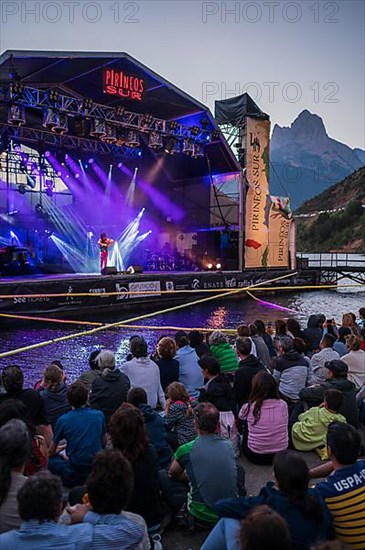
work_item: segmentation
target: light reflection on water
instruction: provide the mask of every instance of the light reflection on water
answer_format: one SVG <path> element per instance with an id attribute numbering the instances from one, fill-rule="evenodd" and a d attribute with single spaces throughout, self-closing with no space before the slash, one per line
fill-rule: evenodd
<path id="1" fill-rule="evenodd" d="M 215 303 L 210 302 L 158 316 L 145 319 L 142 323 L 147 326 L 162 327 L 159 331 L 144 330 L 143 333 L 151 351 L 154 349 L 158 337 L 162 334 L 174 334 L 163 329 L 163 327 L 174 326 L 197 328 L 236 328 L 239 324 L 251 322 L 261 318 L 264 322 L 273 321 L 278 318 L 296 317 L 304 328 L 309 314 L 322 313 L 340 323 L 344 312 L 352 311 L 357 314 L 360 307 L 365 307 L 365 292 L 360 288 L 357 292 L 353 290 L 332 291 L 328 290 L 280 294 L 265 294 L 262 298 L 269 302 L 292 309 L 298 313 L 292 313 L 264 305 L 249 298 L 236 297 L 229 300 L 223 299 Z M 91 351 L 97 347 L 108 348 L 116 352 L 117 361 L 119 365 L 124 361 L 128 351 L 128 338 L 137 331 L 130 329 L 115 329 L 58 343 L 0 360 L 0 367 L 12 364 L 19 364 L 24 370 L 27 385 L 33 384 L 40 376 L 45 367 L 54 359 L 62 360 L 69 380 L 73 380 L 88 367 L 88 357 Z M 86 327 L 50 325 L 35 323 L 7 329 L 3 327 L 1 333 L 1 351 L 7 351 L 51 339 L 86 330 Z M 116 317 L 108 317 L 107 322 L 125 319 L 133 316 L 119 313 Z"/>

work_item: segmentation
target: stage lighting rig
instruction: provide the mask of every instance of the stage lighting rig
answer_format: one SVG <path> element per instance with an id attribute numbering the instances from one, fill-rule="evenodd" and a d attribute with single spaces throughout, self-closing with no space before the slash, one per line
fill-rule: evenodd
<path id="1" fill-rule="evenodd" d="M 81 108 L 79 114 L 86 117 L 88 116 L 92 108 L 93 108 L 94 102 L 92 98 L 84 98 L 82 102 Z"/>
<path id="2" fill-rule="evenodd" d="M 170 137 L 172 138 L 167 138 L 165 145 L 165 151 L 167 154 L 174 155 L 178 153 L 180 153 L 180 146 L 179 142 L 176 138 Z"/>
<path id="3" fill-rule="evenodd" d="M 117 118 L 121 118 L 124 114 L 125 110 L 125 107 L 123 106 L 117 106 L 115 109 L 115 115 Z"/>
<path id="4" fill-rule="evenodd" d="M 53 127 L 51 129 L 52 132 L 58 135 L 62 135 L 68 132 L 68 118 L 66 113 L 58 111 L 56 114 Z"/>
<path id="5" fill-rule="evenodd" d="M 193 148 L 192 155 L 191 153 L 192 158 L 196 159 L 200 158 L 204 156 L 204 148 L 201 144 L 195 143 L 193 144 Z"/>
<path id="6" fill-rule="evenodd" d="M 48 94 L 49 101 L 53 103 L 53 104 L 57 103 L 57 102 L 59 98 L 59 91 L 56 89 L 51 89 Z"/>
<path id="7" fill-rule="evenodd" d="M 90 134 L 91 136 L 96 138 L 101 139 L 105 136 L 106 136 L 106 124 L 104 120 L 98 119 L 96 119 L 91 121 L 91 127 Z"/>
<path id="8" fill-rule="evenodd" d="M 220 137 L 220 133 L 219 130 L 214 130 L 211 135 L 212 141 L 218 141 Z"/>
<path id="9" fill-rule="evenodd" d="M 117 142 L 117 130 L 116 126 L 110 124 L 106 124 L 106 130 L 105 135 L 101 136 L 101 141 L 102 141 L 109 144 L 113 144 Z"/>
<path id="10" fill-rule="evenodd" d="M 187 155 L 190 156 L 192 156 L 194 150 L 194 146 L 193 141 L 189 138 L 187 138 L 183 140 L 183 147 L 182 152 Z"/>
<path id="11" fill-rule="evenodd" d="M 57 112 L 54 108 L 49 108 L 44 111 L 43 123 L 43 127 L 44 127 L 52 131 L 53 129 L 57 124 Z"/>
<path id="12" fill-rule="evenodd" d="M 134 131 L 129 131 L 127 134 L 127 136 L 125 144 L 126 146 L 131 148 L 135 148 L 140 146 L 140 139 L 138 133 Z"/>
<path id="13" fill-rule="evenodd" d="M 145 114 L 138 118 L 138 124 L 140 128 L 141 132 L 149 132 L 150 128 L 151 125 L 153 120 L 153 116 L 150 114 Z"/>
<path id="14" fill-rule="evenodd" d="M 191 136 L 195 137 L 198 136 L 201 131 L 201 128 L 198 126 L 193 126 L 190 128 L 190 132 Z"/>
<path id="15" fill-rule="evenodd" d="M 162 135 L 156 132 L 151 132 L 149 138 L 149 148 L 153 150 L 159 150 L 159 149 L 163 148 L 163 140 Z"/>
<path id="16" fill-rule="evenodd" d="M 11 103 L 8 108 L 8 117 L 7 121 L 9 125 L 14 126 L 18 126 L 18 127 L 26 124 L 25 107 L 21 104 L 15 103 Z"/>

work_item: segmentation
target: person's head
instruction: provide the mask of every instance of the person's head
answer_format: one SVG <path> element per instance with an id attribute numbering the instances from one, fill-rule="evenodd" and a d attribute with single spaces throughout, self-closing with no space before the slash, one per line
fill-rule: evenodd
<path id="1" fill-rule="evenodd" d="M 287 324 L 284 320 L 280 319 L 277 319 L 275 322 L 275 330 L 276 336 L 285 335 L 287 334 Z"/>
<path id="2" fill-rule="evenodd" d="M 280 335 L 279 344 L 279 348 L 281 353 L 284 354 L 288 352 L 294 348 L 294 342 L 292 337 L 285 335 L 281 336 Z"/>
<path id="3" fill-rule="evenodd" d="M 129 403 L 123 403 L 111 417 L 109 425 L 109 432 L 112 442 L 114 448 L 120 450 L 132 463 L 143 455 L 148 445 L 148 438 L 143 416 L 140 410 Z"/>
<path id="4" fill-rule="evenodd" d="M 137 340 L 141 340 L 141 336 L 137 335 L 132 335 L 129 339 L 129 350 L 131 350 L 131 346 L 133 341 Z"/>
<path id="5" fill-rule="evenodd" d="M 189 341 L 187 333 L 184 331 L 177 331 L 175 335 L 175 341 L 178 348 L 181 349 L 181 348 L 186 346 L 189 345 Z"/>
<path id="6" fill-rule="evenodd" d="M 359 456 L 361 445 L 361 438 L 359 432 L 354 427 L 349 424 L 336 421 L 329 424 L 327 432 L 327 449 L 329 458 L 340 466 L 345 466 L 354 464 Z"/>
<path id="7" fill-rule="evenodd" d="M 245 358 L 249 356 L 251 354 L 252 350 L 252 341 L 247 337 L 238 337 L 236 340 L 235 346 L 238 354 L 241 358 Z"/>
<path id="8" fill-rule="evenodd" d="M 200 331 L 196 330 L 195 330 L 188 332 L 188 335 L 190 346 L 195 348 L 196 347 L 202 344 L 204 340 L 204 336 L 203 335 Z"/>
<path id="9" fill-rule="evenodd" d="M 212 378 L 220 374 L 220 364 L 218 360 L 214 356 L 210 354 L 203 354 L 201 358 L 200 358 L 198 362 L 202 370 L 204 378 Z"/>
<path id="10" fill-rule="evenodd" d="M 24 377 L 23 373 L 20 367 L 16 365 L 11 365 L 4 368 L 2 372 L 2 382 L 3 386 L 7 393 L 11 394 L 12 393 L 18 393 L 23 389 Z"/>
<path id="11" fill-rule="evenodd" d="M 353 334 L 350 335 L 345 338 L 346 344 L 346 345 L 349 351 L 357 351 L 361 349 L 361 342 L 359 337 Z"/>
<path id="12" fill-rule="evenodd" d="M 90 503 L 94 512 L 100 514 L 120 514 L 127 505 L 133 488 L 133 470 L 130 463 L 119 450 L 113 449 L 111 450 L 105 450 L 97 454 L 93 462 L 91 472 L 87 480 L 86 485 L 87 492 Z"/>
<path id="13" fill-rule="evenodd" d="M 100 239 L 102 240 L 106 240 L 107 238 L 107 236 L 105 232 L 103 232 L 102 234 L 101 232 Z"/>
<path id="14" fill-rule="evenodd" d="M 334 359 L 336 360 L 332 360 L 325 363 L 325 367 L 328 371 L 328 375 L 327 378 L 342 378 L 346 379 L 348 374 L 348 368 L 347 364 L 343 361 L 339 359 Z"/>
<path id="15" fill-rule="evenodd" d="M 270 507 L 266 505 L 259 505 L 252 508 L 242 523 L 239 539 L 244 550 L 291 550 L 291 537 L 288 525 L 284 518 Z"/>
<path id="16" fill-rule="evenodd" d="M 100 350 L 94 350 L 90 353 L 89 360 L 89 365 L 91 370 L 99 370 L 99 366 L 97 360 L 96 360 L 99 354 L 100 354 Z"/>
<path id="17" fill-rule="evenodd" d="M 10 489 L 11 479 L 11 470 L 22 471 L 30 455 L 31 449 L 31 443 L 29 431 L 25 423 L 19 419 L 11 419 L 0 428 L 0 447 L 1 451 L 0 468 L 0 507 L 6 498 Z"/>
<path id="18" fill-rule="evenodd" d="M 254 424 L 260 419 L 262 403 L 267 399 L 280 399 L 278 386 L 273 376 L 265 370 L 263 370 L 256 373 L 252 380 L 251 392 L 249 399 L 249 405 L 247 413 L 247 416 L 251 407 L 253 406 L 253 415 L 255 419 Z"/>
<path id="19" fill-rule="evenodd" d="M 237 331 L 238 338 L 239 337 L 249 337 L 250 335 L 250 330 L 248 326 L 243 324 L 243 325 L 238 326 Z"/>
<path id="20" fill-rule="evenodd" d="M 190 398 L 186 388 L 185 385 L 180 382 L 173 382 L 167 387 L 166 392 L 166 394 L 169 399 L 173 402 L 178 401 L 190 401 Z"/>
<path id="21" fill-rule="evenodd" d="M 43 378 L 45 386 L 49 391 L 55 391 L 63 379 L 63 372 L 56 364 L 50 364 L 45 370 L 43 374 Z"/>
<path id="22" fill-rule="evenodd" d="M 67 387 L 67 398 L 71 406 L 75 409 L 80 408 L 86 405 L 88 398 L 88 390 L 86 386 L 81 382 L 75 382 Z"/>
<path id="23" fill-rule="evenodd" d="M 37 520 L 38 522 L 57 521 L 62 511 L 62 485 L 59 477 L 46 471 L 42 471 L 28 478 L 19 490 L 17 495 L 18 505 L 18 511 L 20 516 L 23 521 Z"/>
<path id="24" fill-rule="evenodd" d="M 346 336 L 348 336 L 352 334 L 352 333 L 351 329 L 347 326 L 341 326 L 338 331 L 339 338 L 338 339 L 340 342 L 345 343 Z"/>
<path id="25" fill-rule="evenodd" d="M 146 391 L 143 388 L 137 387 L 130 389 L 127 394 L 127 402 L 135 406 L 136 407 L 141 404 L 147 404 L 148 400 Z"/>
<path id="26" fill-rule="evenodd" d="M 343 314 L 342 321 L 342 326 L 348 326 L 352 328 L 355 325 L 356 317 L 353 313 L 350 312 L 348 313 Z"/>
<path id="27" fill-rule="evenodd" d="M 133 357 L 138 359 L 139 358 L 146 358 L 148 355 L 148 347 L 146 342 L 144 339 L 140 338 L 141 339 L 135 339 L 131 342 L 130 346 L 130 350 Z"/>
<path id="28" fill-rule="evenodd" d="M 266 329 L 266 331 L 271 337 L 274 333 L 274 325 L 272 321 L 269 321 L 267 324 Z"/>
<path id="29" fill-rule="evenodd" d="M 64 371 L 64 367 L 61 361 L 57 360 L 53 360 L 51 363 L 52 365 L 56 365 L 57 366 L 63 371 Z"/>
<path id="30" fill-rule="evenodd" d="M 225 335 L 225 334 L 220 331 L 215 331 L 210 334 L 209 339 L 209 345 L 214 346 L 215 346 L 228 343 L 228 339 Z"/>
<path id="31" fill-rule="evenodd" d="M 343 403 L 343 395 L 339 390 L 331 389 L 327 389 L 324 393 L 324 401 L 326 409 L 336 413 L 339 411 Z"/>
<path id="32" fill-rule="evenodd" d="M 302 338 L 296 337 L 295 337 L 293 341 L 293 343 L 295 351 L 296 351 L 301 354 L 305 354 L 307 347 L 305 342 Z"/>
<path id="33" fill-rule="evenodd" d="M 96 359 L 95 359 L 98 365 L 98 367 L 102 372 L 104 369 L 113 370 L 115 367 L 115 354 L 110 350 L 105 349 L 107 350 L 103 350 L 97 355 Z"/>
<path id="34" fill-rule="evenodd" d="M 7 423 L 9 421 L 13 419 L 19 419 L 25 423 L 31 435 L 36 435 L 36 429 L 31 419 L 30 413 L 28 408 L 20 400 L 16 399 L 9 398 L 0 403 L 0 427 Z"/>
<path id="35" fill-rule="evenodd" d="M 326 333 L 322 338 L 320 342 L 319 346 L 321 350 L 327 348 L 333 348 L 334 342 L 335 344 L 335 339 L 333 335 L 328 333 Z"/>
<path id="36" fill-rule="evenodd" d="M 195 425 L 199 434 L 207 434 L 211 435 L 216 433 L 217 431 L 219 419 L 219 412 L 213 404 L 209 403 L 200 403 L 195 407 L 194 412 Z"/>
<path id="37" fill-rule="evenodd" d="M 297 335 L 300 331 L 300 326 L 299 322 L 295 319 L 293 318 L 289 318 L 287 322 L 287 328 L 293 335 L 293 336 Z"/>
<path id="38" fill-rule="evenodd" d="M 359 309 L 359 316 L 361 320 L 365 320 L 365 307 L 363 307 Z"/>
<path id="39" fill-rule="evenodd" d="M 250 336 L 256 336 L 258 334 L 258 330 L 256 325 L 254 324 L 250 324 L 249 327 L 250 332 Z"/>
<path id="40" fill-rule="evenodd" d="M 263 337 L 265 333 L 265 325 L 263 321 L 261 320 L 255 320 L 255 322 L 254 323 L 257 328 L 257 329 L 259 336 Z"/>
<path id="41" fill-rule="evenodd" d="M 323 328 L 324 325 L 326 320 L 326 316 L 323 314 L 317 314 L 318 322 L 320 328 Z"/>
<path id="42" fill-rule="evenodd" d="M 164 337 L 158 342 L 157 349 L 157 353 L 160 358 L 168 360 L 172 360 L 176 353 L 176 345 L 174 339 L 170 337 Z"/>

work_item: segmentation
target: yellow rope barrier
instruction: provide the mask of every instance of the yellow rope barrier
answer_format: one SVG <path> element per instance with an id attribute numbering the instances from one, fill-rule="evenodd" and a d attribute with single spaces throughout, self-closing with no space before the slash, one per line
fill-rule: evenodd
<path id="1" fill-rule="evenodd" d="M 2 358 L 14 355 L 56 343 L 73 339 L 79 337 L 92 335 L 103 330 L 116 327 L 127 324 L 147 318 L 174 311 L 213 300 L 222 297 L 239 293 L 256 288 L 265 283 L 262 282 L 240 289 L 231 290 L 223 294 L 216 295 L 190 302 L 155 312 L 153 312 L 142 315 L 126 320 L 108 324 L 88 330 L 69 335 L 56 338 L 20 348 L 1 353 L 0 358 Z M 264 282 L 267 283 L 285 279 L 296 274 L 294 273 L 290 273 Z"/>

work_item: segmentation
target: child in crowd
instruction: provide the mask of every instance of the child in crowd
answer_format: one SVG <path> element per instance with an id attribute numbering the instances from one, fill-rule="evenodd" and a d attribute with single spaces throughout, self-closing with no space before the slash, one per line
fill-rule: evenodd
<path id="1" fill-rule="evenodd" d="M 167 399 L 165 411 L 166 415 L 166 422 L 167 428 L 170 432 L 170 436 L 168 438 L 169 442 L 173 449 L 196 438 L 197 434 L 194 423 L 193 408 L 193 400 L 189 395 L 184 385 L 179 382 L 174 382 L 167 387 Z"/>
<path id="2" fill-rule="evenodd" d="M 346 422 L 345 417 L 338 412 L 341 407 L 343 400 L 343 396 L 340 391 L 333 389 L 327 389 L 324 393 L 324 402 L 317 407 L 313 407 L 299 416 L 299 420 L 293 425 L 291 434 L 293 444 L 296 450 L 301 451 L 311 451 L 317 448 L 325 445 L 325 440 L 328 426 L 332 421 Z"/>

